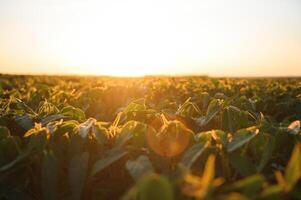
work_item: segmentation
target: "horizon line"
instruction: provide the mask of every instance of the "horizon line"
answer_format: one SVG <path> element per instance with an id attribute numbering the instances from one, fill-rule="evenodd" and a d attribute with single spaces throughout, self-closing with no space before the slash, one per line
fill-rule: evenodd
<path id="1" fill-rule="evenodd" d="M 301 78 L 301 75 L 283 75 L 279 76 L 271 75 L 243 75 L 239 76 L 235 75 L 218 76 L 205 74 L 149 74 L 133 76 L 108 75 L 106 74 L 81 74 L 63 73 L 59 74 L 45 73 L 12 73 L 0 72 L 0 76 L 43 76 L 48 77 L 46 76 L 53 77 L 93 77 L 114 78 L 140 78 L 161 77 L 168 77 L 172 78 L 173 77 L 177 78 L 184 77 L 192 77 L 213 78 Z"/>

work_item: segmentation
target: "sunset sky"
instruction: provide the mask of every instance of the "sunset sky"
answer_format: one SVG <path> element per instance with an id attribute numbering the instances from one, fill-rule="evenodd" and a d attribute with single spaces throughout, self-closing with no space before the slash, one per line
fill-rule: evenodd
<path id="1" fill-rule="evenodd" d="M 301 0 L 147 0 L 0 0 L 0 73 L 35 74 L 80 74 L 126 76 L 135 76 L 151 74 L 182 75 L 238 76 L 301 76 Z"/>

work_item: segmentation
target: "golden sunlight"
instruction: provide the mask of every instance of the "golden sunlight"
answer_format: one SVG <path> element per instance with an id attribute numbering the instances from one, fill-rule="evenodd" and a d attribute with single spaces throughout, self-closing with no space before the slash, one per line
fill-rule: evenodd
<path id="1" fill-rule="evenodd" d="M 59 74 L 80 74 L 126 76 L 156 75 L 160 74 L 173 75 L 245 76 L 257 76 L 270 75 L 277 76 L 294 75 L 301 65 L 300 53 L 301 49 L 300 38 L 301 33 L 300 24 L 301 16 L 297 3 L 290 1 L 275 1 L 269 0 L 261 2 L 253 1 L 205 1 L 193 0 L 189 1 L 171 0 L 158 1 L 125 0 L 100 1 L 90 0 L 40 1 L 30 0 L 26 1 L 10 0 L 0 4 L 0 64 L 2 73 Z"/>

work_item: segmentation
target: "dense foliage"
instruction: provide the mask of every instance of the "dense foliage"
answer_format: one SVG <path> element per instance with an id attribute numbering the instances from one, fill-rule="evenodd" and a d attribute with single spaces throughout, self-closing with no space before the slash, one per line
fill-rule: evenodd
<path id="1" fill-rule="evenodd" d="M 301 79 L 296 78 L 276 79 L 236 79 L 197 77 L 162 77 L 126 78 L 9 76 L 1 75 L 0 80 L 0 199 L 44 199 L 48 200 L 65 199 L 134 199 L 142 200 L 203 199 L 301 199 L 301 134 L 300 130 L 301 110 Z"/>

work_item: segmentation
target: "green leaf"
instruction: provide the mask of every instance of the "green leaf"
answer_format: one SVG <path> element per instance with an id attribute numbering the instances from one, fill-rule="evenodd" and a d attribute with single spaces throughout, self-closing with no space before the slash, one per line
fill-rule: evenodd
<path id="1" fill-rule="evenodd" d="M 282 196 L 284 192 L 282 187 L 279 185 L 273 185 L 268 187 L 261 193 L 260 198 L 260 199 L 265 200 L 280 200 L 284 199 L 284 196 Z"/>
<path id="2" fill-rule="evenodd" d="M 227 133 L 223 132 L 225 131 L 217 130 L 212 130 L 211 133 L 212 137 L 217 143 L 222 144 L 224 148 L 226 148 L 228 144 L 228 138 Z"/>
<path id="3" fill-rule="evenodd" d="M 81 109 L 73 107 L 74 106 L 66 106 L 68 107 L 64 107 L 60 112 L 62 115 L 72 117 L 72 118 L 80 121 L 84 121 L 86 119 L 85 114 Z"/>
<path id="4" fill-rule="evenodd" d="M 120 159 L 127 154 L 127 150 L 126 152 L 123 148 L 118 147 L 110 150 L 106 153 L 104 157 L 99 160 L 95 162 L 92 168 L 91 176 L 95 176 L 96 174 L 100 172 L 104 169 Z"/>
<path id="5" fill-rule="evenodd" d="M 69 133 L 71 135 L 75 133 L 77 133 L 78 129 L 78 125 L 79 125 L 77 121 L 73 120 L 68 120 L 70 121 L 65 121 L 61 123 L 57 123 L 57 127 L 53 133 L 53 135 L 61 136 L 66 133 Z M 48 125 L 47 126 L 48 128 Z"/>
<path id="6" fill-rule="evenodd" d="M 202 116 L 202 117 L 196 119 L 196 123 L 200 126 L 204 126 L 206 125 L 218 114 L 222 107 L 222 101 L 221 101 L 217 99 L 213 99 L 210 103 L 207 109 L 207 111 L 206 116 Z"/>
<path id="7" fill-rule="evenodd" d="M 266 138 L 265 143 L 263 147 L 257 147 L 263 149 L 260 162 L 258 166 L 257 167 L 257 172 L 261 172 L 264 168 L 272 156 L 275 146 L 276 142 L 275 137 L 271 136 L 266 134 Z"/>
<path id="8" fill-rule="evenodd" d="M 9 170 L 16 166 L 16 165 L 21 163 L 22 162 L 27 159 L 31 152 L 30 150 L 27 150 L 18 155 L 18 157 L 17 157 L 12 161 L 9 163 L 3 166 L 1 166 L 0 171 L 0 172 L 4 172 Z"/>
<path id="9" fill-rule="evenodd" d="M 72 194 L 72 199 L 75 200 L 79 200 L 83 198 L 81 198 L 83 189 L 85 184 L 87 173 L 88 167 L 89 153 L 87 152 L 83 152 L 83 153 L 76 155 L 72 158 L 69 164 L 69 183 L 71 188 Z"/>
<path id="10" fill-rule="evenodd" d="M 220 197 L 216 199 L 218 200 L 249 200 L 251 199 L 239 193 L 230 193 L 228 194 L 227 194 L 219 196 Z"/>
<path id="11" fill-rule="evenodd" d="M 213 180 L 215 175 L 215 156 L 211 154 L 208 158 L 206 162 L 204 171 L 202 177 L 202 183 L 203 187 L 209 189 L 209 187 Z"/>
<path id="12" fill-rule="evenodd" d="M 211 115 L 209 114 L 214 113 L 220 110 L 222 103 L 222 101 L 218 99 L 215 99 L 211 100 L 208 106 L 207 110 L 206 115 Z"/>
<path id="13" fill-rule="evenodd" d="M 256 168 L 252 162 L 246 157 L 236 154 L 230 154 L 229 157 L 230 162 L 232 166 L 240 175 L 245 177 L 251 175 L 255 174 L 256 172 Z"/>
<path id="14" fill-rule="evenodd" d="M 197 104 L 194 103 L 190 101 L 191 99 L 191 97 L 189 97 L 178 109 L 176 112 L 176 116 L 177 115 L 188 118 L 194 118 L 192 117 L 200 115 L 201 112 L 197 105 Z"/>
<path id="15" fill-rule="evenodd" d="M 127 106 L 123 109 L 123 114 L 128 114 L 130 112 L 135 112 L 143 110 L 146 110 L 145 99 L 143 98 L 141 98 L 133 101 Z"/>
<path id="16" fill-rule="evenodd" d="M 27 131 L 24 135 L 25 139 L 27 137 L 33 136 L 31 135 L 37 135 L 42 134 L 46 133 L 45 134 L 49 131 L 44 127 L 41 126 L 43 125 L 36 123 L 34 128 L 31 129 Z"/>
<path id="17" fill-rule="evenodd" d="M 162 176 L 155 174 L 148 174 L 150 175 L 144 177 L 143 179 L 139 181 L 138 186 L 138 199 L 143 200 L 173 200 L 174 198 L 173 189 L 168 179 L 163 176 Z"/>
<path id="18" fill-rule="evenodd" d="M 42 164 L 42 178 L 41 176 L 42 184 L 43 199 L 48 200 L 55 200 L 59 198 L 58 194 L 59 188 L 59 164 L 53 153 L 50 151 L 44 151 L 44 156 Z"/>
<path id="19" fill-rule="evenodd" d="M 212 190 L 216 185 L 218 181 L 214 184 L 215 168 L 215 155 L 211 154 L 210 154 L 206 162 L 205 167 L 203 173 L 201 177 L 190 174 L 189 173 L 184 176 L 182 182 L 182 192 L 188 196 L 195 197 L 195 199 L 205 199 L 210 194 L 210 190 Z"/>
<path id="20" fill-rule="evenodd" d="M 259 133 L 259 130 L 255 127 L 248 127 L 250 128 L 238 130 L 234 135 L 231 141 L 228 143 L 227 148 L 228 152 L 232 152 L 239 148 L 250 141 L 253 138 Z"/>
<path id="21" fill-rule="evenodd" d="M 117 147 L 121 147 L 127 143 L 133 136 L 134 135 L 130 132 L 126 132 L 122 134 L 119 134 L 117 138 L 116 137 L 115 146 Z"/>
<path id="22" fill-rule="evenodd" d="M 38 115 L 41 117 L 39 118 L 43 118 L 50 115 L 58 114 L 59 110 L 56 106 L 46 100 L 44 100 L 44 101 L 40 103 L 38 110 Z"/>
<path id="23" fill-rule="evenodd" d="M 204 151 L 209 145 L 211 143 L 207 142 L 205 143 L 199 143 L 192 146 L 185 152 L 181 160 L 181 164 L 182 164 L 188 168 L 190 168 L 194 163 L 201 155 Z"/>
<path id="24" fill-rule="evenodd" d="M 237 107 L 231 105 L 226 107 L 223 110 L 222 121 L 221 121 L 223 129 L 223 130 L 233 132 L 241 128 L 248 127 L 250 123 L 250 119 L 254 118 L 252 116 L 248 111 L 244 111 L 240 109 Z"/>
<path id="25" fill-rule="evenodd" d="M 292 154 L 285 171 L 285 179 L 290 186 L 292 188 L 297 182 L 300 179 L 301 175 L 301 146 L 298 142 L 298 144 L 296 144 L 293 150 Z"/>
<path id="26" fill-rule="evenodd" d="M 198 143 L 204 144 L 208 142 L 211 142 L 213 138 L 212 135 L 212 131 L 208 131 L 204 132 L 201 132 L 195 135 L 195 139 L 197 142 Z"/>
<path id="27" fill-rule="evenodd" d="M 228 190 L 233 191 L 240 191 L 244 193 L 245 195 L 249 196 L 253 196 L 259 193 L 263 187 L 265 183 L 266 183 L 264 178 L 262 175 L 256 174 L 237 181 L 232 184 L 228 189 Z"/>
<path id="28" fill-rule="evenodd" d="M 28 114 L 26 114 L 22 116 L 17 116 L 15 119 L 18 125 L 19 124 L 24 130 L 28 130 L 34 127 L 34 124 L 32 120 Z"/>
<path id="29" fill-rule="evenodd" d="M 21 189 L 15 188 L 10 190 L 4 194 L 3 193 L 0 188 L 1 199 L 6 200 L 32 200 L 32 196 L 29 195 L 28 192 L 23 191 L 19 190 Z"/>
<path id="30" fill-rule="evenodd" d="M 129 121 L 121 128 L 120 135 L 120 136 L 124 135 L 125 137 L 127 133 L 132 135 L 131 140 L 131 145 L 132 145 L 138 148 L 142 148 L 145 147 L 146 143 L 146 139 L 145 136 L 149 128 L 153 128 L 152 127 L 148 127 L 146 124 L 136 121 Z M 116 143 L 118 144 L 122 143 L 124 144 L 126 142 L 121 142 L 118 137 Z"/>
<path id="31" fill-rule="evenodd" d="M 93 131 L 97 140 L 100 145 L 104 145 L 108 143 L 109 138 L 108 137 L 108 132 L 106 128 L 101 126 L 99 123 L 96 123 L 92 128 Z"/>
<path id="32" fill-rule="evenodd" d="M 148 157 L 144 155 L 140 155 L 137 159 L 132 161 L 130 160 L 126 162 L 126 167 L 128 171 L 133 178 L 133 179 L 137 181 L 137 180 L 145 174 L 149 172 L 153 172 L 154 170 L 152 165 Z"/>
<path id="33" fill-rule="evenodd" d="M 39 153 L 42 152 L 43 152 L 43 150 L 48 141 L 47 142 L 48 129 L 44 128 L 40 128 L 42 129 L 34 131 L 30 134 L 31 135 L 27 134 L 23 137 L 29 137 L 29 142 L 27 146 L 28 149 L 33 150 L 34 150 Z"/>
<path id="34" fill-rule="evenodd" d="M 224 130 L 234 132 L 236 127 L 235 126 L 235 122 L 237 113 L 237 110 L 235 109 L 231 109 L 231 107 L 230 106 L 226 106 L 228 107 L 224 108 L 222 117 L 222 121 L 223 129 L 226 129 Z M 240 111 L 240 110 L 238 111 L 239 113 Z"/>
<path id="35" fill-rule="evenodd" d="M 10 136 L 10 132 L 8 128 L 3 126 L 0 126 L 0 140 L 4 139 Z"/>

